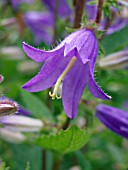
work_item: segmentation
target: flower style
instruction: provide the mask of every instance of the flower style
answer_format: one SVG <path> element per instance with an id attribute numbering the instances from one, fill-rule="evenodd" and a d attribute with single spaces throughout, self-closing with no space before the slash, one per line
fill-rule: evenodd
<path id="1" fill-rule="evenodd" d="M 71 34 L 62 41 L 55 49 L 48 51 L 40 50 L 33 47 L 23 42 L 23 48 L 27 55 L 31 58 L 37 62 L 41 62 L 45 61 L 45 63 L 38 74 L 23 86 L 24 89 L 30 92 L 35 92 L 47 89 L 55 85 L 53 93 L 49 93 L 52 99 L 59 98 L 58 93 L 58 88 L 61 82 L 63 81 L 62 93 L 62 97 L 64 109 L 68 117 L 72 119 L 76 117 L 78 110 L 78 106 L 80 99 L 87 84 L 91 94 L 96 97 L 101 99 L 106 100 L 110 99 L 111 97 L 105 94 L 97 84 L 94 79 L 94 69 L 98 51 L 98 43 L 94 31 L 91 29 L 81 29 Z"/>
<path id="2" fill-rule="evenodd" d="M 59 2 L 56 1 L 58 0 L 51 0 L 53 1 L 49 0 L 42 0 L 43 4 L 44 2 L 46 6 L 47 6 L 51 13 L 54 13 L 56 10 L 56 5 L 58 5 L 58 12 L 60 17 L 64 17 L 64 18 L 69 16 L 72 12 L 70 7 L 69 6 L 67 2 L 67 0 L 59 0 Z"/>
<path id="3" fill-rule="evenodd" d="M 97 118 L 111 130 L 116 133 L 125 138 L 128 139 L 128 112 L 122 110 L 111 106 L 103 105 L 105 104 L 101 104 L 96 107 L 96 114 Z"/>
<path id="4" fill-rule="evenodd" d="M 19 5 L 19 4 L 24 3 L 33 3 L 33 0 L 11 0 L 12 5 L 14 9 L 17 9 Z"/>
<path id="5" fill-rule="evenodd" d="M 52 31 L 53 25 L 53 17 L 52 13 L 41 12 L 37 11 L 31 11 L 27 12 L 24 16 L 24 19 L 25 23 L 33 33 L 35 38 L 35 43 L 38 44 L 42 41 L 44 41 L 48 44 L 51 44 L 53 41 Z"/>

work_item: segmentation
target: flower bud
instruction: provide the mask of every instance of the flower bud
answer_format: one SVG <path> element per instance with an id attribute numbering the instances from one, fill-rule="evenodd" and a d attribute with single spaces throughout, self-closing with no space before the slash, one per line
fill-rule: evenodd
<path id="1" fill-rule="evenodd" d="M 27 74 L 25 73 L 29 74 L 33 74 L 31 73 L 35 72 L 35 69 L 36 71 L 39 67 L 39 64 L 32 61 L 24 61 L 20 62 L 17 66 L 17 70 L 21 72 Z"/>
<path id="2" fill-rule="evenodd" d="M 25 56 L 22 50 L 21 49 L 21 48 L 13 46 L 11 47 L 6 47 L 0 48 L 0 56 L 4 58 L 2 59 L 18 60 L 26 58 L 25 57 Z"/>
<path id="3" fill-rule="evenodd" d="M 5 140 L 9 142 L 19 144 L 25 141 L 26 139 L 25 135 L 23 135 L 23 134 L 19 132 L 15 132 L 11 131 L 8 129 L 4 128 L 0 128 L 0 137 Z"/>
<path id="4" fill-rule="evenodd" d="M 109 106 L 104 104 L 100 104 L 95 108 L 96 116 L 107 128 L 108 128 L 112 131 L 125 138 L 128 139 L 128 112 L 125 111 L 115 107 Z"/>
<path id="5" fill-rule="evenodd" d="M 6 116 L 0 118 L 0 123 L 4 125 L 6 128 L 7 129 L 14 131 L 23 132 L 34 132 L 42 130 L 40 129 L 43 128 L 44 125 L 42 121 L 38 119 L 30 118 L 25 116 L 15 115 L 11 115 L 13 116 L 8 116 L 4 117 Z"/>
<path id="6" fill-rule="evenodd" d="M 5 116 L 16 113 L 18 110 L 18 106 L 16 102 L 9 100 L 5 99 L 5 100 L 0 99 L 0 116 Z"/>
<path id="7" fill-rule="evenodd" d="M 119 2 L 123 5 L 128 7 L 128 4 L 127 0 L 118 0 L 118 2 Z"/>
<path id="8" fill-rule="evenodd" d="M 7 26 L 16 24 L 17 22 L 16 18 L 6 18 L 8 19 L 3 19 L 0 24 L 2 26 L 6 27 Z"/>
<path id="9" fill-rule="evenodd" d="M 100 60 L 99 61 L 99 66 L 103 69 L 119 69 L 126 68 L 128 65 L 128 50 L 124 51 L 122 51 L 111 54 Z"/>
<path id="10" fill-rule="evenodd" d="M 0 74 L 0 83 L 3 81 L 4 77 Z"/>

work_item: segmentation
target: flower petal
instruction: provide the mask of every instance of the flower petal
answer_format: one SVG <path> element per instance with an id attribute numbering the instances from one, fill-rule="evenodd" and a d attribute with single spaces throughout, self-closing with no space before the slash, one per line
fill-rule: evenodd
<path id="1" fill-rule="evenodd" d="M 35 92 L 39 91 L 44 90 L 53 86 L 56 82 L 58 78 L 66 67 L 70 59 L 70 57 L 65 58 L 61 57 L 62 53 L 59 54 L 55 56 L 53 56 L 47 59 L 45 63 L 39 73 L 33 78 L 28 82 L 25 84 L 24 84 L 22 88 L 23 88 L 28 91 L 31 92 Z"/>
<path id="2" fill-rule="evenodd" d="M 64 39 L 66 40 L 64 40 L 66 44 L 65 43 L 64 56 L 65 56 L 71 51 L 75 48 L 77 48 L 78 52 L 85 43 L 88 38 L 89 34 L 90 36 L 90 31 L 83 29 L 84 30 L 80 30 L 75 32 L 71 34 L 66 38 Z"/>
<path id="3" fill-rule="evenodd" d="M 23 48 L 25 52 L 29 57 L 37 62 L 42 62 L 46 60 L 48 58 L 53 56 L 58 55 L 58 53 L 62 52 L 64 49 L 64 45 L 61 46 L 60 44 L 59 48 L 56 48 L 53 50 L 48 51 L 40 50 L 29 45 L 24 42 L 23 43 Z"/>
<path id="4" fill-rule="evenodd" d="M 98 50 L 98 46 L 97 41 L 95 41 L 94 50 L 90 60 L 91 61 L 87 63 L 88 71 L 87 70 L 88 74 L 87 72 L 88 76 L 88 87 L 90 91 L 91 94 L 96 97 L 104 100 L 108 100 L 111 99 L 111 96 L 109 96 L 103 92 L 101 88 L 99 87 L 95 81 L 94 76 L 94 68 L 97 56 Z"/>
<path id="5" fill-rule="evenodd" d="M 91 71 L 88 71 L 88 87 L 89 89 L 91 94 L 96 97 L 104 100 L 108 100 L 111 99 L 111 96 L 109 96 L 103 92 L 103 91 L 97 84 L 94 79 L 94 76 L 92 76 Z"/>
<path id="6" fill-rule="evenodd" d="M 78 52 L 83 63 L 84 64 L 85 64 L 87 59 L 91 59 L 91 61 L 93 61 L 92 56 L 94 55 L 92 55 L 94 51 L 95 47 L 95 46 L 97 42 L 96 38 L 93 32 L 90 31 L 90 33 L 85 43 L 83 44 Z"/>
<path id="7" fill-rule="evenodd" d="M 62 96 L 63 104 L 65 112 L 69 118 L 73 119 L 74 118 L 75 118 L 78 112 L 78 105 L 81 97 L 85 88 L 87 82 L 86 65 L 83 65 L 78 59 L 72 68 L 69 72 L 65 77 L 64 79 L 63 86 Z"/>

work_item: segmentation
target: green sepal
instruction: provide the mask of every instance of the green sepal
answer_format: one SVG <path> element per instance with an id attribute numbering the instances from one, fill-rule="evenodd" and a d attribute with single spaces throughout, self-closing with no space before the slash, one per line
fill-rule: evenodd
<path id="1" fill-rule="evenodd" d="M 65 27 L 66 30 L 70 33 L 76 32 L 78 29 L 68 28 L 70 27 Z"/>

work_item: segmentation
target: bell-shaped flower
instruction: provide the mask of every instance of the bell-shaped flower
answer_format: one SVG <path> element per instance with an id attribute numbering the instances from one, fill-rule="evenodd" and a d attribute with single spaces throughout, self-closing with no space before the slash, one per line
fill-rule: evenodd
<path id="1" fill-rule="evenodd" d="M 59 12 L 58 13 L 60 17 L 68 17 L 72 12 L 70 6 L 68 4 L 67 0 L 59 0 L 59 2 L 58 2 L 55 0 L 42 0 L 43 3 L 47 6 L 51 13 Z"/>
<path id="2" fill-rule="evenodd" d="M 52 31 L 53 27 L 53 15 L 54 14 L 50 13 L 35 11 L 30 11 L 25 14 L 24 15 L 24 21 L 27 27 L 31 30 L 34 35 L 35 43 L 38 44 L 42 42 L 43 41 L 47 43 L 47 44 L 51 44 L 53 41 L 53 35 Z"/>
<path id="3" fill-rule="evenodd" d="M 41 127 L 42 129 L 44 125 L 42 121 L 41 120 L 28 117 L 19 115 L 14 115 L 10 116 L 6 116 L 0 117 L 0 124 L 3 124 L 5 128 L 11 130 L 11 131 L 26 132 L 33 132 L 40 131 Z"/>
<path id="4" fill-rule="evenodd" d="M 62 96 L 63 104 L 65 112 L 68 116 L 68 117 L 72 119 L 76 117 L 78 110 L 78 104 L 87 84 L 91 94 L 96 97 L 101 99 L 106 100 L 110 99 L 111 97 L 105 94 L 97 84 L 94 78 L 94 69 L 98 51 L 98 43 L 94 31 L 91 29 L 81 29 L 71 34 L 62 41 L 55 49 L 48 51 L 40 50 L 33 47 L 23 42 L 23 48 L 27 55 L 31 58 L 37 62 L 45 62 L 45 63 L 38 74 L 35 77 L 25 84 L 23 86 L 24 89 L 30 92 L 37 92 L 51 87 L 55 85 L 53 93 L 49 93 L 52 99 L 58 98 L 58 92 L 59 86 L 61 82 L 63 83 L 62 90 Z"/>
<path id="5" fill-rule="evenodd" d="M 103 105 L 105 104 L 101 104 L 96 107 L 96 115 L 99 120 L 107 127 L 114 132 L 123 137 L 128 139 L 128 112 L 122 110 L 111 106 Z"/>

